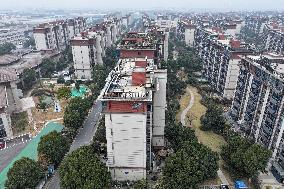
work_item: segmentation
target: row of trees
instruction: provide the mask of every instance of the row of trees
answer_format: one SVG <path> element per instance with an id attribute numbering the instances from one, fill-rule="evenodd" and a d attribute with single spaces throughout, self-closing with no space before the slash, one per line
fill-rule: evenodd
<path id="1" fill-rule="evenodd" d="M 185 91 L 186 86 L 186 82 L 178 78 L 178 72 L 183 68 L 184 72 L 189 75 L 200 70 L 199 61 L 194 54 L 191 49 L 186 48 L 184 44 L 179 42 L 177 50 L 179 54 L 177 61 L 171 59 L 167 62 L 166 66 L 168 70 L 168 77 L 167 96 L 168 106 L 166 120 L 165 136 L 175 153 L 171 155 L 166 159 L 165 166 L 163 169 L 163 176 L 161 184 L 161 188 L 196 188 L 199 184 L 208 179 L 216 177 L 218 166 L 218 154 L 212 151 L 207 147 L 199 143 L 194 131 L 190 128 L 181 126 L 181 123 L 177 123 L 175 118 L 178 110 L 179 110 L 179 104 L 178 100 Z"/>
<path id="2" fill-rule="evenodd" d="M 181 123 L 177 124 L 175 118 L 177 111 L 179 110 L 178 99 L 184 92 L 187 83 L 196 86 L 202 95 L 202 102 L 207 108 L 206 114 L 201 119 L 201 129 L 205 131 L 212 131 L 225 137 L 227 144 L 222 147 L 220 155 L 225 160 L 228 170 L 235 173 L 241 173 L 236 176 L 253 178 L 257 176 L 260 171 L 264 171 L 271 154 L 269 150 L 236 134 L 234 134 L 229 130 L 230 126 L 226 121 L 223 115 L 223 106 L 231 103 L 223 99 L 213 98 L 211 94 L 216 92 L 205 82 L 199 81 L 196 72 L 201 71 L 201 63 L 195 53 L 194 49 L 188 48 L 181 42 L 173 38 L 174 43 L 179 45 L 177 49 L 173 45 L 169 45 L 179 53 L 179 57 L 177 61 L 171 59 L 165 64 L 168 69 L 168 75 L 169 79 L 168 86 L 168 109 L 167 114 L 166 137 L 175 153 L 166 159 L 165 167 L 163 173 L 162 185 L 168 188 L 194 188 L 199 184 L 207 179 L 214 178 L 218 169 L 218 154 L 213 152 L 203 145 L 198 143 L 193 131 L 191 129 L 182 127 Z M 179 70 L 185 71 L 187 77 L 187 81 L 182 81 L 177 78 Z"/>
<path id="3" fill-rule="evenodd" d="M 180 61 L 183 66 L 186 73 L 188 77 L 187 79 L 187 83 L 196 86 L 202 95 L 202 104 L 206 106 L 207 110 L 205 114 L 201 119 L 201 129 L 205 131 L 212 131 L 217 134 L 224 136 L 226 140 L 227 144 L 222 147 L 220 155 L 225 162 L 228 170 L 233 173 L 240 177 L 254 178 L 258 175 L 259 171 L 264 171 L 268 161 L 271 156 L 271 151 L 261 146 L 230 131 L 230 125 L 226 121 L 223 110 L 224 106 L 231 105 L 230 101 L 224 99 L 216 98 L 212 97 L 212 94 L 216 92 L 207 82 L 198 81 L 198 78 L 195 74 L 196 71 L 200 71 L 201 68 L 199 59 L 197 58 L 193 49 L 189 48 L 182 48 L 187 52 L 186 55 L 181 54 L 182 61 Z M 187 132 L 183 131 L 176 131 L 177 133 L 167 136 L 167 137 L 174 146 L 180 146 L 179 142 L 180 138 L 175 136 L 181 136 Z M 190 66 L 186 66 L 187 61 L 190 57 L 194 57 L 191 62 L 195 62 Z M 179 108 L 174 104 L 169 103 L 170 107 L 174 107 L 172 109 L 176 110 Z M 168 116 L 169 119 L 173 119 L 174 115 L 173 117 Z M 182 45 L 180 43 L 179 48 L 181 49 Z M 193 136 L 187 135 L 191 138 Z M 248 37 L 253 34 L 249 34 Z M 180 65 L 174 65 L 177 67 Z"/>
<path id="4" fill-rule="evenodd" d="M 10 43 L 5 43 L 1 45 L 0 46 L 0 55 L 8 54 L 12 52 L 11 51 L 16 49 L 16 46 L 14 44 Z"/>
<path id="5" fill-rule="evenodd" d="M 62 136 L 61 134 L 55 131 L 41 137 L 38 147 L 38 161 L 36 161 L 26 157 L 24 157 L 14 163 L 13 167 L 8 171 L 7 176 L 8 178 L 5 184 L 6 189 L 23 188 L 35 188 L 38 184 L 46 175 L 48 171 L 48 167 L 53 164 L 54 168 L 58 166 L 69 149 L 70 145 L 66 137 Z"/>

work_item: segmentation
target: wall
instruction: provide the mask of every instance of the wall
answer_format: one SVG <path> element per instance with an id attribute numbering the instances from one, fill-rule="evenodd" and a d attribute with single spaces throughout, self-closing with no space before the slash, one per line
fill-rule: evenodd
<path id="1" fill-rule="evenodd" d="M 108 158 L 107 165 L 110 167 L 113 179 L 126 180 L 138 180 L 146 178 L 146 123 L 147 115 L 143 113 L 106 113 L 105 116 L 106 133 L 107 143 L 107 150 Z"/>
<path id="2" fill-rule="evenodd" d="M 153 136 L 152 143 L 154 148 L 162 148 L 164 145 L 164 138 L 165 118 L 165 110 L 167 105 L 166 98 L 166 93 L 167 75 L 167 71 L 163 72 L 155 73 L 155 77 L 157 77 L 158 78 L 159 86 L 157 90 L 154 94 L 153 105 Z"/>
<path id="3" fill-rule="evenodd" d="M 185 42 L 187 46 L 193 47 L 194 45 L 194 37 L 195 29 L 186 29 L 185 32 Z"/>
<path id="4" fill-rule="evenodd" d="M 232 99 L 234 97 L 234 93 L 236 88 L 239 74 L 239 69 L 240 69 L 238 65 L 240 60 L 241 59 L 231 59 L 229 62 L 227 73 L 226 81 L 225 86 L 223 97 L 230 99 Z"/>
<path id="5" fill-rule="evenodd" d="M 79 79 L 83 78 L 82 77 L 82 76 L 86 79 L 91 79 L 91 60 L 89 56 L 89 47 L 87 46 L 72 46 L 72 50 L 74 65 L 75 72 L 75 76 Z"/>
<path id="6" fill-rule="evenodd" d="M 34 37 L 36 44 L 36 49 L 39 50 L 44 50 L 48 49 L 47 45 L 46 44 L 45 34 L 43 33 L 34 33 Z"/>

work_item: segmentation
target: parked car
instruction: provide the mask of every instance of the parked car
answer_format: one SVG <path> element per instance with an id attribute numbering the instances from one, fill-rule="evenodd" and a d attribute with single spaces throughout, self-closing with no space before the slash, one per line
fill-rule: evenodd
<path id="1" fill-rule="evenodd" d="M 220 189 L 229 189 L 229 186 L 225 184 L 221 184 L 220 187 Z"/>
<path id="2" fill-rule="evenodd" d="M 5 143 L 4 139 L 0 139 L 0 149 L 6 148 L 5 147 Z"/>

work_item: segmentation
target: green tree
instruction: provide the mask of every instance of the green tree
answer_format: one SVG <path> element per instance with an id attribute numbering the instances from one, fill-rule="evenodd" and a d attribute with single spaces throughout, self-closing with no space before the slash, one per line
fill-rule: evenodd
<path id="1" fill-rule="evenodd" d="M 176 151 L 177 151 L 183 146 L 184 142 L 190 141 L 191 142 L 197 142 L 197 139 L 193 130 L 187 127 L 185 127 L 180 124 L 171 123 L 165 127 L 165 135 L 167 139 L 171 144 L 172 148 Z"/>
<path id="2" fill-rule="evenodd" d="M 31 89 L 32 87 L 35 83 L 36 79 L 36 75 L 37 75 L 35 71 L 32 69 L 25 69 L 22 74 L 22 79 L 24 83 L 24 89 Z"/>
<path id="3" fill-rule="evenodd" d="M 209 105 L 207 110 L 204 116 L 202 116 L 201 121 L 201 129 L 205 131 L 212 131 L 218 134 L 222 134 L 226 126 L 226 122 L 225 119 L 222 114 L 223 114 L 223 112 L 222 108 L 216 105 Z"/>
<path id="4" fill-rule="evenodd" d="M 67 152 L 69 148 L 68 140 L 59 133 L 55 131 L 54 131 L 42 137 L 41 138 L 38 147 L 38 154 L 43 155 L 47 158 L 50 163 L 55 165 L 56 166 L 60 163 L 64 156 Z"/>
<path id="5" fill-rule="evenodd" d="M 63 99 L 63 98 L 67 99 L 71 97 L 71 92 L 70 88 L 66 87 L 62 87 L 58 89 L 57 94 L 58 99 Z"/>
<path id="6" fill-rule="evenodd" d="M 16 46 L 14 44 L 10 43 L 5 43 L 1 45 L 0 46 L 0 55 L 8 54 L 12 52 L 11 51 L 16 49 Z"/>
<path id="7" fill-rule="evenodd" d="M 60 166 L 59 170 L 60 180 L 60 184 L 62 188 L 76 189 L 78 188 L 101 189 L 106 188 L 110 186 L 110 174 L 107 169 L 106 165 L 100 161 L 97 155 L 94 151 L 90 146 L 84 146 L 75 151 L 74 151 L 65 158 Z"/>
<path id="8" fill-rule="evenodd" d="M 80 84 L 81 83 L 77 82 L 75 84 L 75 88 L 78 92 L 80 89 Z"/>
<path id="9" fill-rule="evenodd" d="M 92 78 L 94 82 L 95 80 L 98 86 L 98 88 L 102 89 L 103 88 L 105 84 L 105 80 L 107 77 L 107 68 L 104 66 L 98 65 L 96 65 L 93 67 Z"/>
<path id="10" fill-rule="evenodd" d="M 149 188 L 148 185 L 147 180 L 143 179 L 138 181 L 134 184 L 133 189 L 148 189 Z"/>
<path id="11" fill-rule="evenodd" d="M 29 38 L 29 39 L 24 42 L 23 46 L 24 48 L 35 47 L 36 46 L 35 41 L 36 40 L 32 37 Z"/>
<path id="12" fill-rule="evenodd" d="M 59 76 L 57 80 L 57 83 L 60 84 L 64 84 L 65 82 L 65 80 L 63 76 Z"/>
<path id="13" fill-rule="evenodd" d="M 54 72 L 55 70 L 56 72 L 56 64 L 52 59 L 48 58 L 47 59 L 43 59 L 41 66 L 41 71 L 42 77 L 45 77 L 50 78 Z"/>
<path id="14" fill-rule="evenodd" d="M 64 113 L 64 125 L 68 128 L 72 128 L 76 129 L 76 130 L 82 126 L 84 119 L 92 105 L 92 104 L 89 98 L 83 99 L 79 97 L 75 97 L 77 98 L 72 98 L 66 109 Z"/>
<path id="15" fill-rule="evenodd" d="M 195 188 L 204 181 L 210 179 L 217 177 L 218 163 L 218 154 L 212 151 L 207 147 L 203 145 L 196 142 L 185 142 L 180 150 L 173 154 L 168 158 L 166 159 L 165 166 L 163 169 L 163 180 L 164 188 L 173 188 L 177 189 L 190 188 Z"/>
<path id="16" fill-rule="evenodd" d="M 35 188 L 43 177 L 44 177 L 44 171 L 38 163 L 31 159 L 24 157 L 15 162 L 12 168 L 8 171 L 7 176 L 8 178 L 5 184 L 6 189 L 25 188 Z"/>
<path id="17" fill-rule="evenodd" d="M 266 149 L 258 144 L 255 144 L 247 139 L 241 137 L 237 135 L 229 136 L 228 143 L 222 147 L 221 153 L 222 159 L 224 159 L 229 167 L 231 171 L 235 171 L 236 172 L 241 176 L 245 176 L 247 177 L 252 178 L 257 175 L 259 171 L 264 171 L 268 161 L 271 156 L 271 151 Z"/>

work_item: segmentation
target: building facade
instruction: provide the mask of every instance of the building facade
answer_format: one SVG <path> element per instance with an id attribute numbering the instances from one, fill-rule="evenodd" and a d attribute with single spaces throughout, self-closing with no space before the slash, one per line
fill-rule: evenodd
<path id="1" fill-rule="evenodd" d="M 237 81 L 239 72 L 239 66 L 240 56 L 243 55 L 249 54 L 253 52 L 247 44 L 243 44 L 238 40 L 234 38 L 231 35 L 225 34 L 220 28 L 214 27 L 211 29 L 207 29 L 197 28 L 195 35 L 195 47 L 202 62 L 203 70 L 202 68 L 203 75 L 210 83 L 216 90 L 219 94 L 225 98 L 229 99 L 233 98 L 234 92 L 237 85 Z"/>
<path id="2" fill-rule="evenodd" d="M 114 45 L 117 41 L 121 34 L 121 24 L 120 20 L 114 20 L 112 21 L 107 21 L 100 24 L 95 27 L 80 33 L 71 39 L 71 44 L 75 73 L 75 77 L 78 79 L 85 79 L 87 80 L 92 78 L 91 76 L 93 66 L 98 64 L 99 65 L 103 65 L 103 57 L 105 56 L 105 52 L 106 48 Z"/>
<path id="3" fill-rule="evenodd" d="M 266 24 L 265 25 L 263 30 L 263 34 L 265 37 L 265 49 L 270 52 L 273 52 L 277 54 L 284 54 L 284 26 L 281 26 L 274 22 Z"/>
<path id="4" fill-rule="evenodd" d="M 39 51 L 44 50 L 44 51 L 48 50 L 63 51 L 69 44 L 69 40 L 76 35 L 86 29 L 86 19 L 82 18 L 83 17 L 78 17 L 78 18 L 63 20 L 56 21 L 48 23 L 41 24 L 34 28 L 34 37 L 36 45 L 36 49 Z"/>
<path id="5" fill-rule="evenodd" d="M 230 113 L 231 117 L 240 125 L 241 132 L 253 139 L 273 152 L 272 156 L 273 164 L 272 168 L 275 174 L 281 175 L 282 179 L 284 178 L 284 158 L 283 154 L 284 144 L 284 116 L 283 118 L 284 108 L 283 109 L 284 101 L 283 95 L 284 89 L 284 57 L 282 56 L 270 53 L 259 56 L 251 56 L 243 57 L 241 61 L 241 66 L 240 73 L 236 90 Z"/>
<path id="6" fill-rule="evenodd" d="M 166 99 L 167 70 L 158 69 L 157 63 L 160 62 L 159 58 L 164 56 L 159 54 L 158 42 L 151 34 L 141 33 L 128 33 L 118 47 L 120 54 L 120 59 L 115 69 L 109 74 L 106 84 L 99 97 L 103 104 L 103 111 L 105 115 L 108 160 L 107 165 L 110 169 L 113 180 L 123 181 L 127 180 L 138 181 L 136 180 L 146 179 L 147 171 L 151 170 L 153 158 L 152 153 L 153 149 L 162 149 L 164 146 L 164 138 Z"/>
<path id="7" fill-rule="evenodd" d="M 10 70 L 7 70 L 4 69 L 0 70 L 0 138 L 9 138 L 13 137 L 13 134 L 11 126 L 11 119 L 10 115 L 14 112 L 20 110 L 19 103 L 19 94 L 16 83 L 17 79 L 17 75 Z"/>

